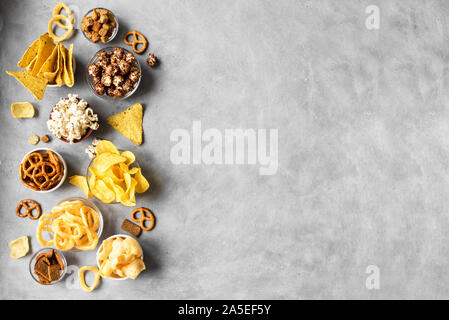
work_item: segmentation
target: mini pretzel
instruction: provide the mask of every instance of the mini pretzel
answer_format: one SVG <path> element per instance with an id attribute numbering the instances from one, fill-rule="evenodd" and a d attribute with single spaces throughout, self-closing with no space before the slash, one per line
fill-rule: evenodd
<path id="1" fill-rule="evenodd" d="M 143 208 L 136 208 L 138 209 L 134 209 L 131 213 L 131 219 L 136 222 L 140 222 L 140 226 L 143 230 L 148 231 L 149 231 L 154 228 L 155 223 L 155 219 L 154 215 L 149 209 Z M 145 227 L 145 221 L 150 221 L 150 225 L 147 227 Z M 141 217 L 140 218 L 136 218 L 136 213 L 140 213 Z"/>
<path id="2" fill-rule="evenodd" d="M 28 216 L 30 219 L 34 220 L 38 219 L 41 215 L 41 208 L 39 204 L 36 201 L 28 199 L 24 199 L 26 200 L 21 200 L 17 207 L 16 208 L 16 215 L 20 217 L 24 217 Z M 32 214 L 33 210 L 36 210 L 38 214 L 34 215 Z M 22 208 L 24 208 L 26 213 L 22 213 Z"/>
<path id="3" fill-rule="evenodd" d="M 139 54 L 144 52 L 146 50 L 148 42 L 147 40 L 140 32 L 133 30 L 134 31 L 127 32 L 124 36 L 123 41 L 128 45 L 132 45 L 132 48 L 134 52 Z M 132 42 L 128 41 L 128 37 L 132 34 L 133 38 Z M 142 43 L 142 48 L 138 51 L 137 46 Z"/>

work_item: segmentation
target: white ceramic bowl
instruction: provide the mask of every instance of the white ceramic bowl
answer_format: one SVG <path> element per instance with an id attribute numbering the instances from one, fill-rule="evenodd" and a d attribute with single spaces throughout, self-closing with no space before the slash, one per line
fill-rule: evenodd
<path id="1" fill-rule="evenodd" d="M 22 164 L 28 155 L 34 152 L 39 152 L 41 153 L 45 151 L 51 151 L 56 154 L 61 161 L 63 165 L 64 171 L 63 176 L 60 182 L 53 188 L 49 190 L 36 191 L 34 190 L 32 191 L 39 193 L 49 193 L 54 191 L 58 189 L 64 182 L 67 176 L 67 165 L 65 161 L 61 155 L 53 149 L 47 148 L 41 147 L 43 148 L 37 148 L 32 150 L 25 155 L 22 160 L 21 163 Z M 31 188 L 28 189 L 32 190 Z"/>
<path id="2" fill-rule="evenodd" d="M 100 269 L 100 265 L 98 257 L 100 249 L 102 248 L 103 244 L 103 242 L 109 239 L 122 237 L 125 238 L 129 238 L 133 239 L 137 241 L 136 239 L 128 235 L 122 234 L 118 234 L 111 236 L 104 240 L 98 249 L 96 255 L 96 260 L 98 268 L 99 269 Z M 129 279 L 128 277 L 118 278 L 111 278 L 107 277 L 109 278 L 104 278 L 102 279 L 120 280 L 125 280 Z M 141 259 L 143 260 L 143 251 Z M 139 245 L 140 247 L 140 244 Z"/>

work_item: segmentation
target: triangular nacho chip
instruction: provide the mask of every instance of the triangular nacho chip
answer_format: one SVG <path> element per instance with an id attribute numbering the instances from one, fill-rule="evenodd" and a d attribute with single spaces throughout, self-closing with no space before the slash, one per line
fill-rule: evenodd
<path id="1" fill-rule="evenodd" d="M 107 120 L 108 124 L 127 138 L 137 145 L 142 145 L 142 135 L 143 131 L 142 126 L 143 112 L 143 108 L 141 104 L 135 104 L 123 111 L 108 118 Z"/>
<path id="2" fill-rule="evenodd" d="M 25 68 L 29 66 L 32 61 L 36 58 L 38 52 L 39 46 L 40 41 L 37 39 L 29 46 L 18 63 L 17 66 L 20 68 Z"/>
<path id="3" fill-rule="evenodd" d="M 37 76 L 46 78 L 47 79 L 49 84 L 54 84 L 55 82 L 56 75 L 60 67 L 59 64 L 59 44 L 54 48 L 52 53 L 45 62 L 42 66 Z"/>
<path id="4" fill-rule="evenodd" d="M 64 61 L 63 60 L 62 45 L 58 46 L 59 50 L 58 48 L 59 53 L 58 54 L 59 58 L 58 63 L 58 71 L 57 71 L 55 80 L 57 85 L 59 87 L 63 85 L 63 72 L 64 70 L 63 65 Z"/>
<path id="5" fill-rule="evenodd" d="M 42 66 L 53 51 L 55 45 L 52 40 L 48 34 L 47 32 L 39 37 L 39 47 L 36 61 L 30 73 L 34 76 L 38 74 Z"/>
<path id="6" fill-rule="evenodd" d="M 14 77 L 27 89 L 33 94 L 36 99 L 41 100 L 43 97 L 47 84 L 47 80 L 33 75 L 28 71 L 22 71 L 16 72 L 10 71 L 6 71 L 6 73 Z"/>

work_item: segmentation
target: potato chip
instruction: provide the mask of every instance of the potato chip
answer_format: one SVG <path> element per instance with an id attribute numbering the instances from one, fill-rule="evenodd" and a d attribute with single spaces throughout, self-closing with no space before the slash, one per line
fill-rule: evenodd
<path id="1" fill-rule="evenodd" d="M 37 55 L 36 61 L 31 71 L 32 76 L 36 76 L 39 72 L 42 66 L 51 54 L 52 53 L 55 46 L 55 45 L 52 40 L 48 34 L 47 32 L 39 37 L 39 47 Z"/>
<path id="2" fill-rule="evenodd" d="M 115 154 L 120 154 L 118 150 L 113 143 L 107 140 L 102 140 L 97 144 L 96 149 L 97 155 L 107 152 Z"/>
<path id="3" fill-rule="evenodd" d="M 36 57 L 38 52 L 40 40 L 38 39 L 37 39 L 29 46 L 23 55 L 21 59 L 16 65 L 20 68 L 25 68 L 29 66 Z"/>
<path id="4" fill-rule="evenodd" d="M 142 145 L 142 137 L 143 131 L 142 127 L 143 113 L 143 108 L 141 104 L 135 104 L 127 109 L 119 113 L 109 117 L 107 120 L 108 124 L 127 138 L 137 145 Z"/>
<path id="5" fill-rule="evenodd" d="M 106 203 L 110 203 L 114 201 L 115 199 L 115 192 L 109 188 L 103 180 L 98 180 L 96 183 L 95 188 L 94 186 L 93 191 L 97 198 L 99 198 L 102 202 Z"/>
<path id="6" fill-rule="evenodd" d="M 33 75 L 28 71 L 22 71 L 16 72 L 10 71 L 6 71 L 7 74 L 12 76 L 23 85 L 26 89 L 30 91 L 37 100 L 42 100 L 47 84 L 47 80 Z"/>
<path id="7" fill-rule="evenodd" d="M 149 188 L 150 187 L 149 183 L 146 178 L 142 175 L 141 170 L 139 167 L 138 170 L 134 178 L 136 179 L 137 183 L 135 189 L 136 192 L 138 193 L 142 193 L 146 192 Z"/>
<path id="8" fill-rule="evenodd" d="M 99 172 L 103 172 L 105 171 L 112 166 L 116 164 L 118 164 L 122 162 L 126 162 L 127 160 L 126 158 L 119 155 L 114 154 L 110 153 L 103 153 L 98 155 L 97 156 L 93 162 L 94 166 Z"/>
<path id="9" fill-rule="evenodd" d="M 29 241 L 27 236 L 24 236 L 10 242 L 9 245 L 11 252 L 10 256 L 15 259 L 26 256 L 29 251 Z"/>
<path id="10" fill-rule="evenodd" d="M 121 156 L 126 158 L 128 160 L 124 163 L 129 166 L 130 164 L 134 163 L 136 158 L 134 154 L 130 151 L 123 151 L 121 154 Z"/>
<path id="11" fill-rule="evenodd" d="M 135 259 L 135 260 L 128 264 L 122 267 L 122 271 L 123 271 L 125 276 L 132 279 L 136 279 L 139 274 L 144 270 L 146 269 L 145 265 L 142 259 Z"/>
<path id="12" fill-rule="evenodd" d="M 11 112 L 13 117 L 16 118 L 33 118 L 35 114 L 35 112 L 34 108 L 32 104 L 28 102 L 15 102 L 11 104 Z"/>
<path id="13" fill-rule="evenodd" d="M 81 188 L 84 193 L 88 198 L 92 198 L 93 196 L 89 189 L 86 178 L 85 176 L 76 175 L 69 177 L 69 183 L 78 187 Z"/>

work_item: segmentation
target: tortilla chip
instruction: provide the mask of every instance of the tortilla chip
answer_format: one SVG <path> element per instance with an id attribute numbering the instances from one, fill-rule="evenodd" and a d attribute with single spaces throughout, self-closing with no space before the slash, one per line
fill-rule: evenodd
<path id="1" fill-rule="evenodd" d="M 59 87 L 63 85 L 63 70 L 64 72 L 63 63 L 64 63 L 63 58 L 62 45 L 60 45 L 58 51 L 59 49 L 59 55 L 58 53 L 59 58 L 58 63 L 58 69 L 59 69 L 56 74 L 56 80 L 55 78 L 56 83 Z"/>
<path id="2" fill-rule="evenodd" d="M 59 44 L 57 44 L 53 50 L 52 54 L 51 54 L 42 66 L 38 74 L 39 77 L 43 77 L 47 79 L 49 84 L 55 84 L 55 80 L 57 72 L 58 72 L 60 67 L 59 62 Z"/>
<path id="3" fill-rule="evenodd" d="M 39 47 L 39 39 L 37 39 L 29 46 L 23 55 L 21 59 L 16 65 L 20 68 L 24 68 L 28 67 L 33 60 L 34 60 L 37 55 Z"/>
<path id="4" fill-rule="evenodd" d="M 42 66 L 53 51 L 55 45 L 47 32 L 39 37 L 39 47 L 36 61 L 30 73 L 34 76 L 38 74 Z"/>
<path id="5" fill-rule="evenodd" d="M 74 84 L 74 74 L 73 59 L 74 61 L 73 52 L 73 44 L 71 44 L 68 50 L 67 59 L 68 57 L 67 68 L 67 69 L 70 81 L 65 84 L 69 87 L 72 87 Z"/>
<path id="6" fill-rule="evenodd" d="M 63 57 L 63 66 L 62 64 L 63 69 L 62 80 L 63 78 L 63 83 L 68 86 L 71 82 L 71 78 L 69 74 L 68 67 L 69 62 L 68 55 L 68 51 L 63 44 L 62 46 L 61 50 Z"/>
<path id="7" fill-rule="evenodd" d="M 135 104 L 123 111 L 108 118 L 107 120 L 108 124 L 127 138 L 137 145 L 142 145 L 142 137 L 143 131 L 142 126 L 143 112 L 143 108 L 141 104 Z"/>
<path id="8" fill-rule="evenodd" d="M 11 112 L 13 117 L 16 118 L 33 118 L 35 114 L 35 112 L 34 108 L 32 104 L 28 102 L 15 102 L 11 104 Z"/>
<path id="9" fill-rule="evenodd" d="M 47 80 L 36 76 L 33 76 L 30 71 L 24 71 L 15 72 L 11 71 L 6 71 L 7 74 L 13 76 L 18 81 L 27 89 L 33 94 L 36 99 L 42 100 L 47 84 Z"/>
<path id="10" fill-rule="evenodd" d="M 29 71 L 31 71 L 33 68 L 37 59 L 37 54 L 33 59 L 27 67 L 26 65 L 26 70 Z"/>

